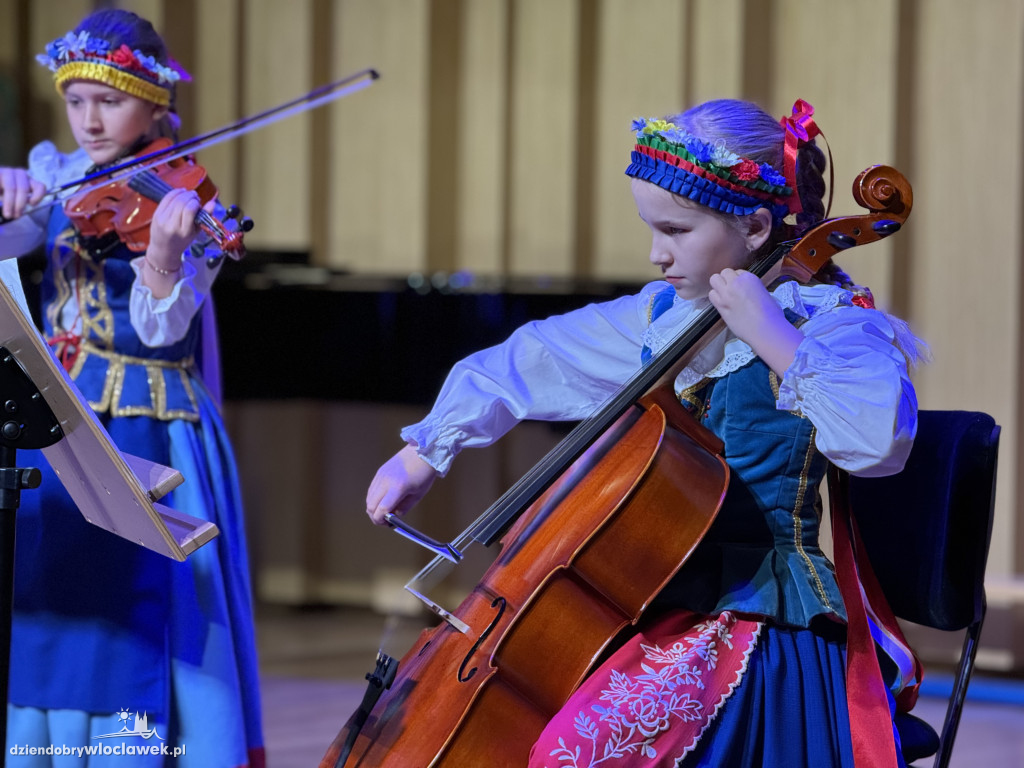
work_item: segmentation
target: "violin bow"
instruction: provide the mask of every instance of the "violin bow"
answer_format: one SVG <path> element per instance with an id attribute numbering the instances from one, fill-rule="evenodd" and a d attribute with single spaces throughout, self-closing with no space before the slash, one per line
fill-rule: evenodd
<path id="1" fill-rule="evenodd" d="M 23 215 L 52 206 L 62 201 L 61 193 L 98 180 L 109 183 L 128 178 L 157 166 L 258 130 L 280 120 L 314 109 L 372 85 L 380 76 L 375 69 L 367 68 L 315 89 L 301 96 L 195 137 L 177 143 L 163 149 L 130 160 L 49 189 L 43 194 L 51 199 L 25 211 Z M 0 224 L 6 221 L 0 213 Z"/>

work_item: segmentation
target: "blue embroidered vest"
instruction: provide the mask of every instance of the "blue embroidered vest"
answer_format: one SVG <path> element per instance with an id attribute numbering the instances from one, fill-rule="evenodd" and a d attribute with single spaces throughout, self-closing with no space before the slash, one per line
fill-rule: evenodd
<path id="1" fill-rule="evenodd" d="M 198 313 L 184 338 L 172 345 L 155 348 L 144 345 L 131 323 L 129 305 L 135 274 L 130 262 L 136 255 L 119 242 L 104 259 L 95 259 L 79 245 L 69 221 L 62 211 L 55 209 L 49 220 L 49 238 L 54 252 L 50 256 L 41 292 L 44 331 L 48 339 L 64 334 L 60 319 L 63 306 L 73 295 L 77 300 L 82 324 L 80 349 L 70 370 L 71 376 L 95 412 L 112 416 L 145 416 L 165 421 L 174 419 L 199 420 L 193 383 L 193 357 L 199 340 Z M 66 264 L 70 259 L 78 273 L 71 282 L 56 264 Z"/>
<path id="2" fill-rule="evenodd" d="M 730 483 L 722 509 L 708 533 L 676 577 L 657 599 L 658 604 L 682 607 L 711 615 L 726 610 L 769 618 L 780 624 L 805 627 L 817 616 L 846 617 L 832 565 L 820 549 L 818 539 L 821 520 L 821 505 L 818 490 L 829 462 L 814 446 L 815 427 L 804 417 L 776 408 L 778 381 L 774 373 L 757 357 L 739 369 L 720 378 L 706 379 L 681 396 L 681 401 L 706 427 L 724 441 L 724 454 L 731 470 Z M 672 304 L 657 294 L 652 303 L 652 318 Z"/>

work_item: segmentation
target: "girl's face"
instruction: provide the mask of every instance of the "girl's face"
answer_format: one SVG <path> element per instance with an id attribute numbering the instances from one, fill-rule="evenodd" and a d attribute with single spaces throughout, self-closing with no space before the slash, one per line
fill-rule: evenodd
<path id="1" fill-rule="evenodd" d="M 105 165 L 119 159 L 141 139 L 155 137 L 157 124 L 167 112 L 167 108 L 125 93 L 105 84 L 89 81 L 73 81 L 66 86 L 64 93 L 67 115 L 74 138 L 96 165 Z"/>
<path id="2" fill-rule="evenodd" d="M 726 268 L 741 269 L 748 265 L 751 253 L 767 240 L 771 226 L 771 214 L 764 208 L 750 215 L 746 234 L 723 217 L 703 206 L 678 197 L 655 184 L 634 178 L 630 184 L 640 217 L 652 232 L 650 261 L 662 271 L 665 280 L 673 285 L 679 297 L 690 300 L 705 298 L 710 291 L 709 278 Z"/>

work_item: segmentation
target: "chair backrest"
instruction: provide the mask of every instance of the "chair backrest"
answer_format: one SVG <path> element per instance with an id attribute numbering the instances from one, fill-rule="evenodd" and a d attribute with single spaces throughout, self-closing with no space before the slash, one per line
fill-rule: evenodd
<path id="1" fill-rule="evenodd" d="M 984 577 L 991 535 L 1000 428 L 989 415 L 980 412 L 923 410 L 919 414 L 919 425 L 914 447 L 903 471 L 895 476 L 876 478 L 850 477 L 850 500 L 871 565 L 895 615 L 921 625 L 949 631 L 960 630 L 979 620 L 984 612 Z"/>

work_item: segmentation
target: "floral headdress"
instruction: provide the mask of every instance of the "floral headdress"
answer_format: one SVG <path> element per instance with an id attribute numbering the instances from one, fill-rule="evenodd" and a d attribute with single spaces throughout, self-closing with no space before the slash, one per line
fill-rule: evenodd
<path id="1" fill-rule="evenodd" d="M 648 181 L 683 197 L 724 213 L 748 215 L 763 207 L 769 209 L 777 220 L 800 210 L 793 178 L 780 172 L 767 163 L 759 163 L 731 152 L 721 140 L 712 144 L 696 137 L 677 125 L 663 119 L 640 119 L 633 120 L 632 129 L 636 135 L 636 144 L 631 154 L 631 162 L 625 171 L 628 176 Z"/>
<path id="2" fill-rule="evenodd" d="M 91 35 L 86 31 L 70 32 L 48 44 L 45 53 L 37 56 L 37 61 L 53 71 L 56 88 L 62 94 L 65 83 L 75 80 L 88 80 L 108 85 L 130 95 L 138 97 L 162 106 L 170 106 L 172 89 L 175 83 L 189 77 L 183 71 L 160 63 L 153 57 L 123 45 L 115 49 L 108 41 Z"/>

